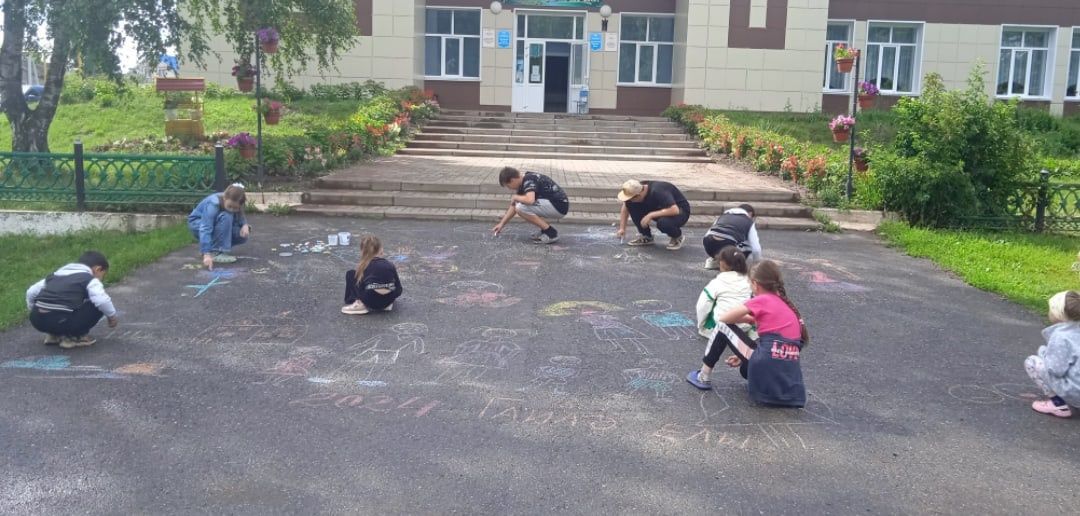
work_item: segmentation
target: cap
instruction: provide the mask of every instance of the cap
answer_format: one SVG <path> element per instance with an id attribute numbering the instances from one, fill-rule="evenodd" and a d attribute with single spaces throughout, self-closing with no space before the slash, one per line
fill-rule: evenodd
<path id="1" fill-rule="evenodd" d="M 636 180 L 628 180 L 623 184 L 621 189 L 617 196 L 618 200 L 625 202 L 638 195 L 643 191 L 644 187 L 640 181 Z"/>

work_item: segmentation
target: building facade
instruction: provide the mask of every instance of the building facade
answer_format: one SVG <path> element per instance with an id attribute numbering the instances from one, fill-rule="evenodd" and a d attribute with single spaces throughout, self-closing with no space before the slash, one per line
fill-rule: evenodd
<path id="1" fill-rule="evenodd" d="M 339 61 L 336 70 L 324 76 L 313 70 L 291 79 L 294 85 L 375 80 L 392 87 L 414 85 L 435 93 L 446 108 L 525 112 L 580 112 L 585 95 L 590 113 L 658 115 L 668 105 L 684 102 L 718 108 L 763 111 L 844 111 L 850 101 L 851 75 L 836 73 L 831 50 L 840 43 L 862 49 L 862 77 L 880 87 L 884 106 L 904 96 L 919 95 L 925 74 L 940 73 L 948 87 L 963 87 L 974 64 L 981 61 L 987 73 L 988 95 L 1002 99 L 1015 97 L 1058 114 L 1080 114 L 1080 0 L 502 0 L 355 0 L 360 36 L 357 46 Z M 202 70 L 210 80 L 231 85 L 230 71 L 235 59 L 221 40 L 214 47 L 222 58 Z"/>

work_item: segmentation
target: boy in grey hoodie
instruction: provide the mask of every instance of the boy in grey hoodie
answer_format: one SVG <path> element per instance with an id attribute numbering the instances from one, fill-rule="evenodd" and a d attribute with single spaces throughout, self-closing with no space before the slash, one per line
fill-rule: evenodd
<path id="1" fill-rule="evenodd" d="M 87 334 L 100 320 L 103 315 L 107 318 L 110 329 L 118 324 L 117 312 L 101 281 L 107 273 L 109 265 L 105 255 L 95 251 L 87 251 L 81 255 L 77 263 L 68 264 L 30 287 L 26 293 L 26 301 L 31 323 L 34 328 L 46 334 L 45 345 L 58 345 L 65 349 L 93 345 L 96 341 Z"/>
<path id="2" fill-rule="evenodd" d="M 1065 291 L 1054 295 L 1049 301 L 1049 318 L 1053 324 L 1043 330 L 1042 334 L 1047 344 L 1039 347 L 1036 355 L 1029 356 L 1025 361 L 1025 369 L 1034 382 L 1039 386 L 1050 399 L 1033 402 L 1032 408 L 1038 412 L 1064 418 L 1072 417 L 1070 406 L 1080 407 L 1080 293 L 1073 291 Z"/>

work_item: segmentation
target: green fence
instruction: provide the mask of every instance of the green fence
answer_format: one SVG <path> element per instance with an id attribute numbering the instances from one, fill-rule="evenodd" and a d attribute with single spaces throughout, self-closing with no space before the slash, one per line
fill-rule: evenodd
<path id="1" fill-rule="evenodd" d="M 1039 182 L 1019 184 L 1007 202 L 1007 214 L 999 217 L 974 217 L 965 219 L 963 223 L 964 227 L 1023 230 L 1030 231 L 1080 232 L 1080 184 L 1063 184 L 1050 182 L 1050 172 L 1043 170 Z"/>
<path id="2" fill-rule="evenodd" d="M 72 154 L 8 152 L 0 154 L 0 201 L 73 204 L 82 211 L 89 205 L 139 205 L 143 204 L 166 205 L 174 204 L 190 205 L 212 192 L 223 190 L 226 184 L 223 147 L 217 146 L 214 156 L 136 155 L 83 153 L 82 144 L 77 142 Z"/>

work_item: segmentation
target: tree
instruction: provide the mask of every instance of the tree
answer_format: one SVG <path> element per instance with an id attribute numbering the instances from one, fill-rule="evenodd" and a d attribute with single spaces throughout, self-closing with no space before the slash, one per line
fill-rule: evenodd
<path id="1" fill-rule="evenodd" d="M 0 46 L 0 110 L 7 116 L 12 132 L 13 151 L 48 152 L 48 131 L 57 110 L 65 76 L 73 56 L 80 55 L 86 69 L 101 70 L 120 80 L 118 52 L 125 38 L 134 39 L 141 60 L 155 63 L 166 48 L 173 47 L 190 62 L 201 64 L 210 52 L 207 42 L 209 32 L 223 33 L 235 52 L 249 60 L 254 48 L 253 31 L 267 25 L 277 28 L 284 42 L 283 51 L 270 57 L 272 65 L 286 77 L 299 71 L 308 61 L 307 51 L 314 52 L 320 70 L 330 68 L 342 52 L 354 44 L 356 35 L 355 8 L 350 0 L 188 0 L 181 5 L 177 0 L 3 0 L 3 40 Z M 22 91 L 23 52 L 51 44 L 43 94 L 33 109 L 25 102 Z M 38 38 L 38 27 L 46 28 L 45 42 Z"/>

